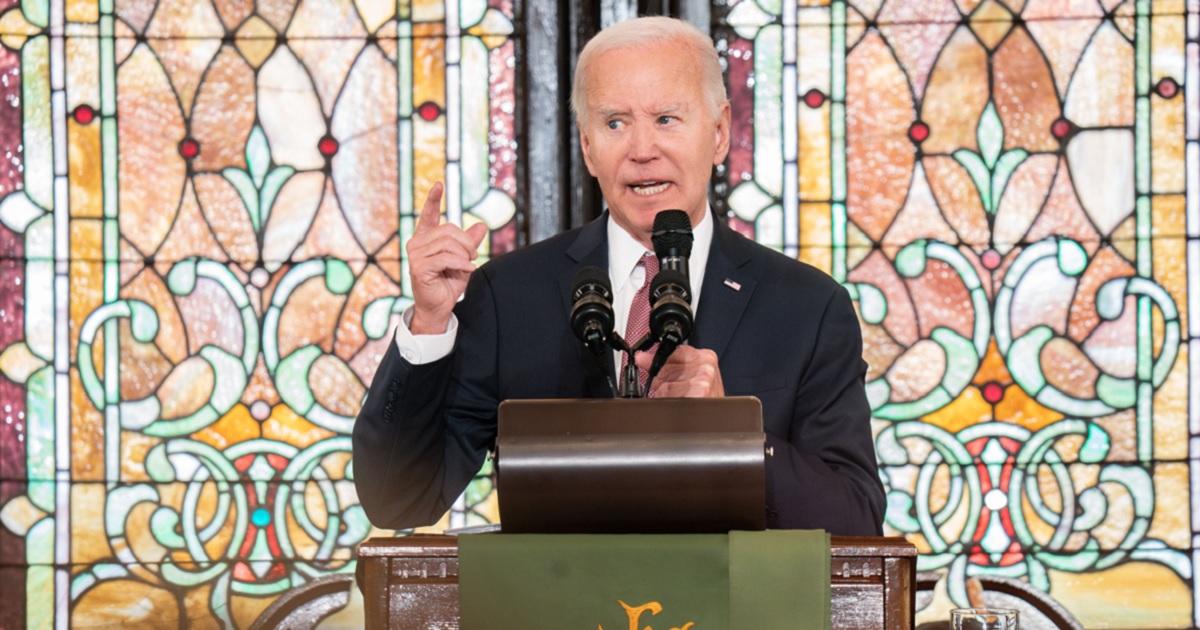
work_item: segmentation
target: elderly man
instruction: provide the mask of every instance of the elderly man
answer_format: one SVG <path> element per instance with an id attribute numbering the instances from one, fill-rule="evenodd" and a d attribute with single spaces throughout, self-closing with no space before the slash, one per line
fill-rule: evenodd
<path id="1" fill-rule="evenodd" d="M 485 233 L 481 224 L 466 230 L 438 222 L 442 187 L 432 189 L 408 246 L 414 305 L 406 312 L 354 428 L 355 482 L 366 513 L 377 526 L 397 528 L 436 523 L 478 470 L 495 439 L 497 404 L 506 399 L 608 397 L 614 368 L 601 369 L 568 328 L 570 280 L 582 266 L 606 268 L 612 280 L 617 331 L 625 333 L 627 311 L 646 279 L 643 257 L 650 252 L 653 220 L 661 209 L 682 209 L 691 220 L 696 240 L 690 259 L 695 325 L 689 344 L 674 352 L 651 386 L 658 397 L 754 395 L 762 401 L 764 428 L 774 453 L 767 465 L 767 523 L 770 528 L 822 528 L 839 535 L 879 535 L 885 503 L 876 465 L 863 382 L 866 366 L 861 357 L 861 332 L 848 294 L 825 274 L 747 240 L 715 219 L 706 202 L 712 167 L 724 161 L 730 144 L 730 111 L 715 50 L 707 36 L 684 22 L 667 18 L 640 18 L 609 27 L 590 41 L 580 55 L 572 99 L 586 165 L 600 185 L 609 211 L 593 223 L 499 258 L 476 270 L 472 262 Z M 638 356 L 637 363 L 646 369 L 651 357 Z"/>

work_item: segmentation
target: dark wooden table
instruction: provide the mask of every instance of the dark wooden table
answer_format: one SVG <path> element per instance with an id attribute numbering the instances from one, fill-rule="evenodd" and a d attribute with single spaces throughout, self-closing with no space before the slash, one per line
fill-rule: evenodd
<path id="1" fill-rule="evenodd" d="M 359 582 L 364 594 L 366 628 L 445 629 L 459 628 L 458 569 L 457 542 L 455 537 L 438 535 L 415 535 L 406 537 L 370 539 L 359 545 Z M 909 630 L 913 628 L 917 549 L 903 538 L 835 537 L 831 540 L 831 578 L 833 627 L 840 629 L 892 629 Z"/>

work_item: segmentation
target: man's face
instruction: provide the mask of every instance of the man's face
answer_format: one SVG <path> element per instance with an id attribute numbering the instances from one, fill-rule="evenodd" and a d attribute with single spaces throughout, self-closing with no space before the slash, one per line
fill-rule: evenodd
<path id="1" fill-rule="evenodd" d="M 597 178 L 613 219 L 629 233 L 649 247 L 654 215 L 661 210 L 678 209 L 687 212 L 694 226 L 700 222 L 706 207 L 707 187 L 713 166 L 722 163 L 729 149 L 729 105 L 723 105 L 715 121 L 701 86 L 699 69 L 692 53 L 670 42 L 632 48 L 611 50 L 596 58 L 589 68 L 586 84 L 586 120 L 580 127 L 581 146 L 589 172 Z"/>

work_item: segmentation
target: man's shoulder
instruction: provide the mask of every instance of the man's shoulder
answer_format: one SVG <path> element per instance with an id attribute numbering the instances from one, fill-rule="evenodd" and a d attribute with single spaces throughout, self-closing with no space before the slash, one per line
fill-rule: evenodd
<path id="1" fill-rule="evenodd" d="M 726 237 L 727 245 L 749 257 L 752 265 L 756 267 L 760 286 L 770 286 L 791 294 L 803 295 L 810 299 L 823 297 L 827 299 L 832 294 L 843 289 L 841 285 L 825 271 L 752 240 L 730 228 Z"/>
<path id="2" fill-rule="evenodd" d="M 553 269 L 556 264 L 568 262 L 567 253 L 586 226 L 560 233 L 533 244 L 512 251 L 492 259 L 481 268 L 491 277 L 519 274 L 525 275 L 537 273 L 545 273 Z"/>

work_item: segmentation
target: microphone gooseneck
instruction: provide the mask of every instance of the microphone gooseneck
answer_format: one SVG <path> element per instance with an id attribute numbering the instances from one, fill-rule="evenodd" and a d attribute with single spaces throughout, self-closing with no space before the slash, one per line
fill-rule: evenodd
<path id="1" fill-rule="evenodd" d="M 666 210 L 658 213 L 653 224 L 652 243 L 660 263 L 660 270 L 651 282 L 650 291 L 651 311 L 649 325 L 652 337 L 658 341 L 659 345 L 648 375 L 648 383 L 652 382 L 671 354 L 689 338 L 694 320 L 692 309 L 688 261 L 694 240 L 690 218 L 682 210 Z"/>

